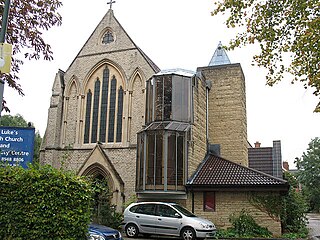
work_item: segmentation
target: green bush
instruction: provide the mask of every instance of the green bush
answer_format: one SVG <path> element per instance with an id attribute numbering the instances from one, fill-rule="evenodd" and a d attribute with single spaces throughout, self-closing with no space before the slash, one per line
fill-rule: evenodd
<path id="1" fill-rule="evenodd" d="M 92 189 L 90 183 L 82 178 L 70 172 L 61 171 L 50 166 L 38 166 L 31 166 L 26 170 L 19 167 L 0 166 L 0 239 L 8 240 L 13 239 L 17 240 L 48 239 L 75 240 L 86 239 L 91 215 L 92 193 Z"/>
<path id="2" fill-rule="evenodd" d="M 103 225 L 111 227 L 115 229 L 119 229 L 120 231 L 122 220 L 123 222 L 123 215 L 120 213 L 116 212 L 116 206 L 111 203 L 112 195 L 109 190 L 108 183 L 105 179 L 93 179 L 92 183 L 94 194 L 94 201 L 93 218 L 93 222 Z"/>
<path id="3" fill-rule="evenodd" d="M 232 228 L 228 229 L 228 231 L 229 237 L 244 238 L 248 238 L 267 237 L 271 237 L 272 233 L 266 228 L 262 227 L 256 223 L 254 219 L 247 211 L 243 209 L 239 214 L 232 214 L 229 218 L 230 223 L 232 224 Z"/>

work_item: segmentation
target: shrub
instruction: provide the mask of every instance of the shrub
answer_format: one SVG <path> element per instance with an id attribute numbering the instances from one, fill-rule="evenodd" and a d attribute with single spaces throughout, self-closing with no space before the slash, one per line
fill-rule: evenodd
<path id="1" fill-rule="evenodd" d="M 306 216 L 307 208 L 306 202 L 301 192 L 297 191 L 298 184 L 296 179 L 290 173 L 286 172 L 284 175 L 284 179 L 287 180 L 290 186 L 288 193 L 285 195 L 263 195 L 253 194 L 251 197 L 251 203 L 257 208 L 266 213 L 271 217 L 275 219 L 280 219 L 283 233 L 290 233 L 300 235 L 306 235 L 307 231 L 306 224 L 307 226 L 307 220 Z"/>
<path id="2" fill-rule="evenodd" d="M 259 237 L 271 237 L 272 233 L 266 228 L 262 227 L 256 223 L 254 219 L 246 210 L 242 209 L 242 210 L 238 215 L 236 214 L 232 214 L 229 219 L 230 223 L 232 224 L 232 228 L 228 230 L 233 234 L 231 235 L 235 235 L 234 237 L 248 238 Z"/>
<path id="3" fill-rule="evenodd" d="M 19 167 L 0 167 L 0 239 L 8 240 L 11 239 L 19 240 L 26 239 L 30 240 L 37 239 L 52 239 L 75 240 L 86 239 L 91 215 L 92 193 L 92 189 L 90 183 L 82 178 L 72 173 L 59 170 L 47 165 L 43 166 L 35 165 L 26 170 Z"/>
<path id="4" fill-rule="evenodd" d="M 94 199 L 93 220 L 94 222 L 100 224 L 111 227 L 116 229 L 120 229 L 121 228 L 121 224 L 123 220 L 123 215 L 120 213 L 116 212 L 116 206 L 111 203 L 112 195 L 110 192 L 106 179 L 99 179 L 97 178 L 92 180 L 92 186 L 94 193 Z"/>

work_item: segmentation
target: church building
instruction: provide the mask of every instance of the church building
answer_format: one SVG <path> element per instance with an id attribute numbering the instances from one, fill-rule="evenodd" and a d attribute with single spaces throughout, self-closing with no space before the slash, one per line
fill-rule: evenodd
<path id="1" fill-rule="evenodd" d="M 60 167 L 62 163 L 68 169 L 74 170 L 80 175 L 106 179 L 113 194 L 113 202 L 120 213 L 125 205 L 133 196 L 139 201 L 164 201 L 177 202 L 195 213 L 214 222 L 218 228 L 230 227 L 229 216 L 244 209 L 248 210 L 261 226 L 267 227 L 276 237 L 281 234 L 281 222 L 250 204 L 250 194 L 283 194 L 289 189 L 286 181 L 248 167 L 248 153 L 245 78 L 240 63 L 231 63 L 220 42 L 208 66 L 200 66 L 193 71 L 180 69 L 160 69 L 133 41 L 115 17 L 112 9 L 110 8 L 65 72 L 59 69 L 54 80 L 46 130 L 40 153 L 40 163 Z"/>

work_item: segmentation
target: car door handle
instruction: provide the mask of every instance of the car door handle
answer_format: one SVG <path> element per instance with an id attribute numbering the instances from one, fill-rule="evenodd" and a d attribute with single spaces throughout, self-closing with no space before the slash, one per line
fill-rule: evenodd
<path id="1" fill-rule="evenodd" d="M 140 218 L 140 216 L 136 216 L 136 218 Z"/>
<path id="2" fill-rule="evenodd" d="M 159 218 L 157 219 L 160 221 L 163 219 Z"/>

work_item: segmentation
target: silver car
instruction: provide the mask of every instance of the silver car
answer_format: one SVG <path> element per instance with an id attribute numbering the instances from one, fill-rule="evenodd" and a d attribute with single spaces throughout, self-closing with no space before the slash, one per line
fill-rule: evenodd
<path id="1" fill-rule="evenodd" d="M 133 237 L 137 237 L 139 233 L 146 235 L 163 235 L 180 236 L 185 240 L 192 240 L 199 238 L 213 237 L 215 235 L 216 229 L 215 225 L 210 221 L 196 216 L 184 208 L 179 205 L 174 203 L 154 202 L 142 202 L 130 204 L 124 211 L 124 227 L 126 235 L 130 238 Z"/>

